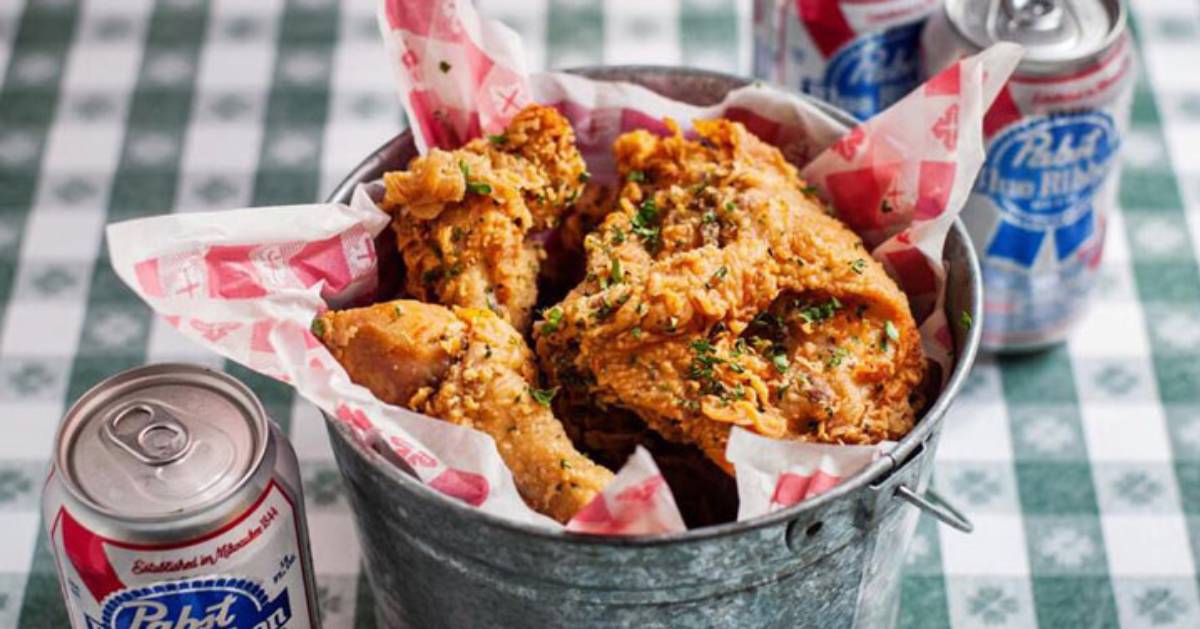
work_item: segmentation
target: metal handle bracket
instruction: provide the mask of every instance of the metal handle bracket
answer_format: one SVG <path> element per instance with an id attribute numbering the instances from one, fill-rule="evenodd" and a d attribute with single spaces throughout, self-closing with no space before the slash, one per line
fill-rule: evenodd
<path id="1" fill-rule="evenodd" d="M 964 533 L 971 533 L 974 528 L 973 524 L 966 515 L 943 498 L 932 489 L 927 489 L 923 495 L 916 493 L 906 485 L 902 484 L 896 487 L 895 495 L 945 524 Z"/>

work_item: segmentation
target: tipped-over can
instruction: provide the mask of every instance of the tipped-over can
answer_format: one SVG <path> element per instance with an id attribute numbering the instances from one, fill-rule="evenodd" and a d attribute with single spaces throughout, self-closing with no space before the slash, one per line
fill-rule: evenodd
<path id="1" fill-rule="evenodd" d="M 43 512 L 71 625 L 77 629 L 141 629 L 189 627 L 303 628 L 319 626 L 298 466 L 294 452 L 267 416 L 260 402 L 248 388 L 226 375 L 199 366 L 165 364 L 132 369 L 99 383 L 70 408 L 59 429 L 52 469 L 43 494 Z"/>
<path id="2" fill-rule="evenodd" d="M 1083 314 L 1098 276 L 1107 218 L 1117 202 L 1119 151 L 1128 123 L 1135 69 L 1132 45 L 1126 27 L 1126 7 L 1117 0 L 950 0 L 930 21 L 923 36 L 923 63 L 929 75 L 1000 40 L 1023 44 L 1026 56 L 984 118 L 987 158 L 962 215 L 981 258 L 985 286 L 984 347 L 994 351 L 1021 351 L 1042 348 L 1061 341 Z"/>

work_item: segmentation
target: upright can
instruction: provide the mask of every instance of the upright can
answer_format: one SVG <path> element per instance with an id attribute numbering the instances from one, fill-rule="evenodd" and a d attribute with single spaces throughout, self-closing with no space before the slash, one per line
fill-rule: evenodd
<path id="1" fill-rule="evenodd" d="M 1127 128 L 1134 78 L 1134 54 L 1126 26 L 1126 7 L 1118 0 L 947 0 L 944 10 L 932 18 L 923 36 L 923 62 L 929 75 L 1000 40 L 1024 45 L 1025 57 L 984 118 L 987 157 L 962 215 L 980 256 L 985 285 L 984 347 L 994 351 L 1026 351 L 1060 343 L 1086 310 L 1089 295 L 1097 280 L 1108 214 L 1117 204 L 1119 149 Z"/>
<path id="2" fill-rule="evenodd" d="M 71 624 L 75 629 L 197 629 L 201 628 L 298 629 L 320 626 L 298 467 L 294 451 L 269 419 L 257 397 L 245 386 L 220 372 L 184 364 L 164 364 L 132 369 L 96 385 L 71 407 L 58 430 L 53 466 L 43 494 L 43 511 Z"/>
<path id="3" fill-rule="evenodd" d="M 919 43 L 921 30 L 927 18 L 939 4 L 939 0 L 754 0 L 754 75 L 768 81 L 804 92 L 826 101 L 864 120 L 883 110 L 913 90 L 920 83 Z"/>

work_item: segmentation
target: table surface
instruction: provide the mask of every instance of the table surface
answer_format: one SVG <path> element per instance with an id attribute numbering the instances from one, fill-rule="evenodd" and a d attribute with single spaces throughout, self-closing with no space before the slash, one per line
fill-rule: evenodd
<path id="1" fill-rule="evenodd" d="M 362 156 L 403 127 L 369 1 L 230 2 L 107 0 L 78 5 L 70 0 L 0 0 L 0 530 L 0 627 L 65 627 L 65 619 L 37 504 L 56 425 L 69 402 L 105 375 L 148 362 L 183 359 L 225 368 L 253 385 L 288 432 L 301 458 L 322 608 L 328 627 L 373 626 L 351 520 L 320 415 L 286 388 L 201 352 L 150 313 L 113 275 L 103 250 L 102 227 L 106 222 L 153 214 L 320 200 Z M 968 537 L 923 519 L 905 568 L 902 626 L 1200 626 L 1200 300 L 1200 1 L 1134 0 L 1133 13 L 1142 66 L 1125 153 L 1120 212 L 1111 216 L 1101 287 L 1089 315 L 1064 347 L 1032 358 L 980 361 L 948 420 L 934 475 L 939 491 L 971 512 L 977 531 Z M 744 73 L 749 69 L 748 0 L 544 0 L 506 3 L 494 0 L 481 4 L 523 33 L 533 68 L 628 62 L 683 64 Z"/>

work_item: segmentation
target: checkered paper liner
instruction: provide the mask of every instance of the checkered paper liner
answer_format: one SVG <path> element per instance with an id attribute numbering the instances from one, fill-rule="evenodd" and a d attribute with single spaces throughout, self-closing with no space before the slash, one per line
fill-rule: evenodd
<path id="1" fill-rule="evenodd" d="M 666 129 L 660 119 L 669 115 L 683 122 L 722 115 L 737 120 L 785 152 L 838 208 L 841 218 L 861 233 L 908 294 L 921 319 L 926 351 L 945 371 L 951 360 L 949 334 L 941 307 L 945 276 L 939 260 L 943 241 L 982 159 L 981 115 L 1020 56 L 1016 46 L 999 46 L 959 63 L 886 112 L 839 138 L 837 124 L 808 103 L 766 87 L 743 87 L 712 108 L 699 108 L 673 102 L 634 85 L 596 82 L 560 73 L 527 77 L 521 68 L 519 39 L 499 23 L 481 20 L 469 4 L 384 2 L 378 15 L 419 146 L 454 146 L 482 132 L 498 131 L 528 101 L 554 104 L 571 120 L 590 170 L 599 182 L 616 177 L 608 150 L 617 135 L 634 128 Z M 359 186 L 351 203 L 240 209 L 216 213 L 162 216 L 110 225 L 107 238 L 114 270 L 136 293 L 178 330 L 220 355 L 288 383 L 331 416 L 350 425 L 361 440 L 403 462 L 418 480 L 443 493 L 498 516 L 549 527 L 559 525 L 526 507 L 490 437 L 472 429 L 442 422 L 385 404 L 354 383 L 308 328 L 318 312 L 368 296 L 377 282 L 374 237 L 387 227 L 388 216 L 377 208 L 378 184 Z M 736 429 L 727 455 L 738 467 L 742 519 L 803 501 L 856 472 L 882 450 L 769 441 Z M 670 491 L 647 452 L 636 453 L 602 494 L 567 526 L 569 530 L 610 534 L 650 534 L 685 529 Z M 893 211 L 878 213 L 886 198 Z"/>

